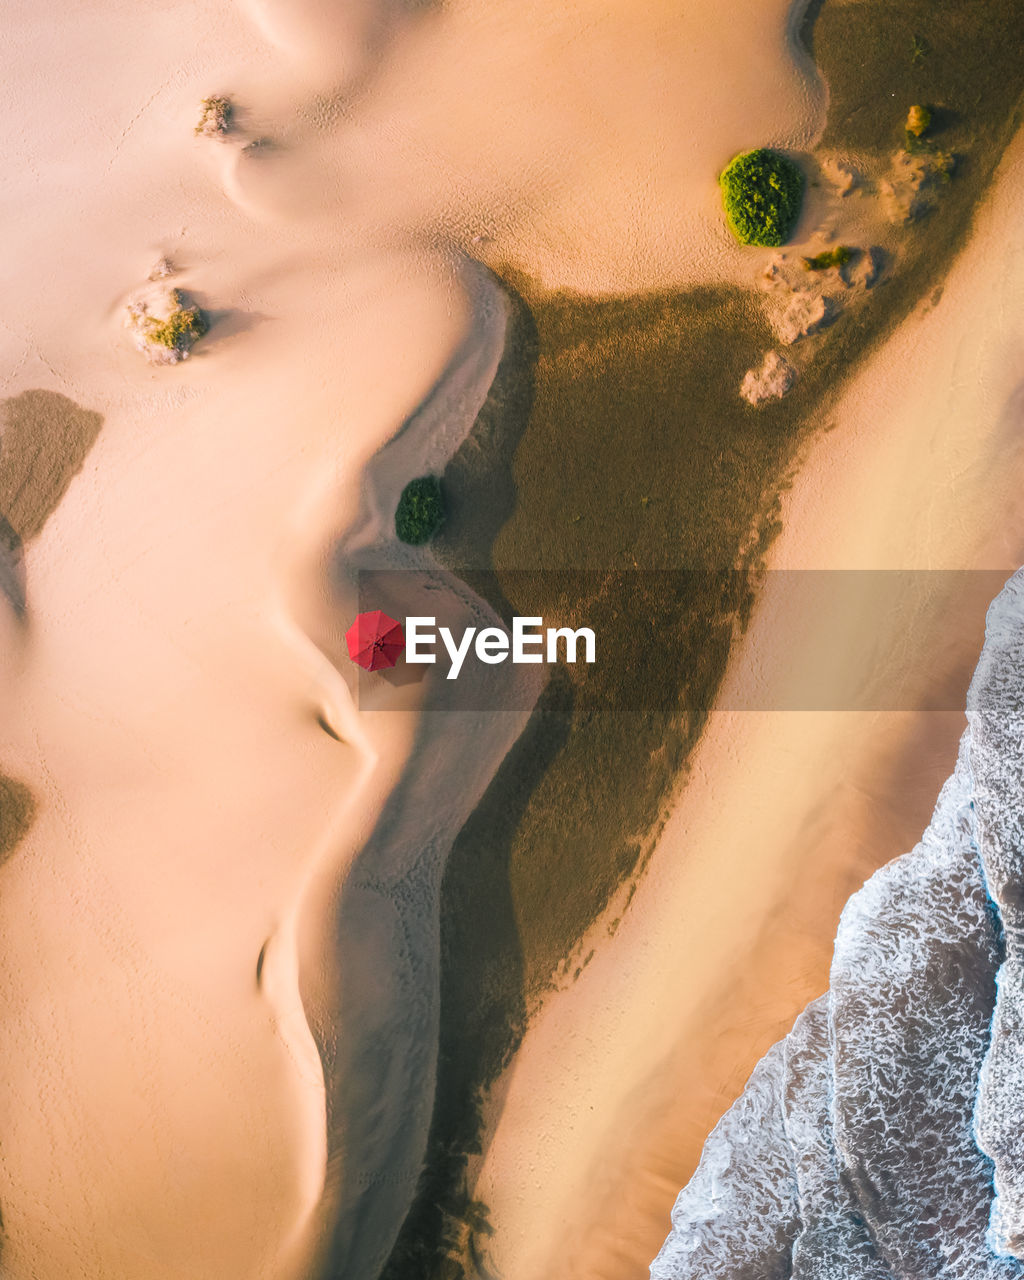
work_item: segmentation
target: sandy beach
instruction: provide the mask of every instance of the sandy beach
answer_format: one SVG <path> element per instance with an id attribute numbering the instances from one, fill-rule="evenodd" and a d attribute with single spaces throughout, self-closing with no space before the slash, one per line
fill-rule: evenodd
<path id="1" fill-rule="evenodd" d="M 369 460 L 426 399 L 478 318 L 451 249 L 522 261 L 556 283 L 624 285 L 698 276 L 739 260 L 715 215 L 714 173 L 723 153 L 740 146 L 755 99 L 768 140 L 810 137 L 822 113 L 822 89 L 806 59 L 797 66 L 785 38 L 787 3 L 747 6 L 743 48 L 723 27 L 712 50 L 654 5 L 642 18 L 596 1 L 584 16 L 464 4 L 440 15 L 364 5 L 326 19 L 313 5 L 253 2 L 198 10 L 189 3 L 129 15 L 99 3 L 69 14 L 49 4 L 13 16 L 5 106 L 20 122 L 5 205 L 4 389 L 27 426 L 67 468 L 40 497 L 41 462 L 18 461 L 9 423 L 3 461 L 18 499 L 18 592 L 27 583 L 27 626 L 4 615 L 2 770 L 35 801 L 33 825 L 4 864 L 0 1195 L 5 1276 L 287 1277 L 304 1274 L 318 1248 L 327 1168 L 364 1182 L 380 1152 L 329 1150 L 321 1053 L 306 1016 L 319 982 L 315 919 L 323 918 L 418 744 L 429 759 L 414 696 L 402 711 L 357 709 L 338 663 L 340 624 L 356 601 L 324 593 L 327 555 L 360 511 L 361 476 Z M 123 326 L 125 304 L 158 262 L 213 320 L 210 334 L 186 365 L 161 369 L 140 358 Z M 702 75 L 650 79 L 651 58 L 667 34 L 708 79 L 742 62 L 749 91 L 712 108 Z M 192 136 L 201 98 L 227 90 L 239 105 L 232 135 L 211 141 Z M 448 809 L 449 828 L 482 787 L 510 738 L 503 718 L 490 764 L 486 728 L 468 733 L 480 778 Z M 656 155 L 655 134 L 666 110 L 700 118 L 669 165 Z M 431 1080 L 427 1032 L 416 1123 L 424 1133 Z M 392 1209 L 398 1219 L 417 1167 L 414 1143 Z M 435 440 L 420 463 L 444 464 Z M 627 263 L 619 246 L 627 236 L 639 250 Z M 406 1129 L 404 1083 L 393 1099 Z M 487 111 L 466 115 L 472 97 L 487 99 Z M 553 57 L 566 75 L 546 83 Z"/>
<path id="2" fill-rule="evenodd" d="M 263 41 L 229 5 L 203 13 L 186 4 L 164 14 L 22 11 L 11 32 L 19 74 L 4 90 L 27 124 L 18 142 L 19 185 L 9 206 L 4 388 L 10 400 L 2 461 L 20 497 L 14 509 L 28 603 L 23 625 L 5 614 L 0 692 L 5 730 L 1 770 L 32 792 L 36 821 L 3 866 L 2 1131 L 3 1273 L 12 1277 L 282 1277 L 308 1274 L 328 1160 L 323 1070 L 300 1000 L 295 920 L 317 874 L 342 878 L 410 754 L 416 714 L 357 715 L 346 678 L 297 618 L 340 636 L 355 601 L 325 592 L 325 556 L 358 511 L 363 467 L 432 389 L 471 323 L 469 303 L 453 265 L 418 251 L 338 255 L 308 228 L 269 229 L 230 201 L 219 180 L 234 143 L 214 155 L 191 133 L 200 97 L 226 82 L 258 81 L 267 68 Z M 122 326 L 124 298 L 163 256 L 214 321 L 205 348 L 174 369 L 147 364 Z M 43 413 L 51 410 L 50 457 L 59 468 L 78 418 L 102 420 L 51 511 L 43 462 L 19 461 L 11 413 L 30 415 L 27 438 L 45 439 Z M 39 46 L 66 98 L 66 125 L 54 139 Z M 101 52 L 130 47 L 134 56 L 112 60 Z M 42 387 L 42 401 L 16 398 Z M 68 40 L 53 49 L 54 25 Z"/>
<path id="3" fill-rule="evenodd" d="M 328 1263 L 350 1280 L 375 1280 L 414 1193 L 430 1123 L 437 1054 L 441 877 L 448 850 L 525 722 L 535 689 L 524 684 L 515 711 L 448 719 L 417 685 L 357 685 L 342 637 L 358 606 L 355 570 L 383 565 L 425 569 L 477 621 L 488 610 L 425 552 L 395 554 L 391 514 L 407 479 L 443 469 L 469 433 L 502 357 L 510 306 L 490 267 L 554 288 L 605 293 L 751 282 L 750 263 L 722 224 L 716 173 L 749 143 L 808 148 L 823 128 L 827 91 L 793 36 L 803 3 L 645 4 L 584 0 L 561 11 L 537 1 L 321 5 L 312 0 L 179 0 L 157 9 L 46 1 L 11 14 L 4 37 L 11 54 L 0 103 L 13 126 L 5 187 L 0 450 L 0 1193 L 4 1280 L 303 1280 Z M 834 923 L 850 889 L 916 837 L 954 754 L 961 686 L 977 651 L 990 577 L 949 602 L 924 591 L 915 615 L 929 652 L 893 650 L 904 711 L 739 710 L 782 700 L 788 678 L 823 651 L 855 673 L 873 661 L 877 633 L 855 624 L 836 636 L 822 620 L 786 641 L 791 667 L 774 665 L 787 587 L 772 575 L 691 771 L 637 894 L 614 937 L 600 921 L 579 953 L 596 952 L 577 983 L 550 999 L 497 1090 L 495 1137 L 473 1178 L 495 1224 L 485 1263 L 502 1280 L 625 1280 L 643 1275 L 706 1133 L 762 1051 L 824 985 Z M 773 569 L 1011 569 L 1024 541 L 1018 432 L 1024 251 L 1012 213 L 1024 181 L 1019 147 L 945 292 L 899 329 L 850 389 L 789 492 Z M 142 292 L 175 288 L 206 314 L 210 331 L 180 365 L 149 364 L 126 320 Z M 228 93 L 235 113 L 223 138 L 194 135 L 201 101 Z"/>
<path id="4" fill-rule="evenodd" d="M 763 706 L 801 685 L 805 663 L 829 654 L 838 667 L 868 680 L 883 654 L 906 707 L 930 705 L 939 710 L 717 710 L 648 869 L 613 938 L 599 925 L 579 950 L 596 952 L 576 983 L 552 997 L 531 1026 L 516 1060 L 498 1087 L 497 1130 L 476 1181 L 476 1194 L 491 1206 L 495 1235 L 485 1249 L 490 1273 L 511 1280 L 631 1280 L 642 1276 L 667 1231 L 670 1206 L 696 1163 L 705 1134 L 739 1091 L 757 1059 L 826 984 L 835 926 L 846 898 L 872 870 L 915 844 L 953 762 L 963 725 L 962 700 L 984 633 L 984 612 L 996 584 L 1018 564 L 1024 537 L 1021 503 L 1020 388 L 1024 380 L 1021 303 L 1024 292 L 1024 246 L 1015 212 L 1024 182 L 1024 148 L 1018 140 L 940 297 L 907 320 L 851 385 L 827 430 L 814 441 L 783 504 L 784 529 L 770 552 L 769 570 L 982 570 L 949 580 L 958 589 L 932 622 L 918 620 L 912 646 L 885 645 L 892 618 L 822 611 L 805 631 L 784 620 L 793 577 L 771 571 L 748 633 L 734 654 L 719 706 Z"/>
<path id="5" fill-rule="evenodd" d="M 381 6 L 374 26 L 365 21 L 373 6 L 353 7 L 349 19 L 326 15 L 320 6 L 276 0 L 247 0 L 294 79 L 277 89 L 295 109 L 284 138 L 296 154 L 238 169 L 238 187 L 284 219 L 316 208 L 335 218 L 335 236 L 377 239 L 383 227 L 443 236 L 487 263 L 522 269 L 548 286 L 590 290 L 639 289 L 745 276 L 744 257 L 719 218 L 716 175 L 726 159 L 750 142 L 752 121 L 765 144 L 805 147 L 822 127 L 826 94 L 812 63 L 793 43 L 790 28 L 807 5 L 784 0 L 692 6 L 684 16 L 666 0 L 626 8 L 615 0 L 588 0 L 561 11 L 534 0 L 529 5 L 461 0 L 438 9 L 430 5 Z M 354 55 L 349 25 L 375 31 Z M 665 120 L 687 122 L 666 146 Z M 309 94 L 329 90 L 326 100 L 311 104 Z"/>

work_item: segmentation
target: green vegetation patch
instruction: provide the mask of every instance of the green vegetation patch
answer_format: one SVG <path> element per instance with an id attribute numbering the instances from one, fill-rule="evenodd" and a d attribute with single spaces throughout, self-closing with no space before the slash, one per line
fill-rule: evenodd
<path id="1" fill-rule="evenodd" d="M 10 856 L 27 833 L 34 818 L 36 806 L 31 793 L 25 785 L 4 775 L 0 775 L 0 864 Z"/>
<path id="2" fill-rule="evenodd" d="M 738 155 L 721 174 L 720 181 L 728 224 L 741 244 L 776 247 L 782 245 L 789 239 L 799 217 L 805 188 L 804 174 L 798 165 L 783 154 L 767 149 L 756 149 Z"/>
<path id="3" fill-rule="evenodd" d="M 200 117 L 194 131 L 197 136 L 216 137 L 227 133 L 231 128 L 233 117 L 233 106 L 228 98 L 221 96 L 211 96 L 202 100 Z"/>
<path id="4" fill-rule="evenodd" d="M 803 261 L 807 269 L 813 271 L 822 271 L 843 266 L 850 262 L 853 256 L 853 250 L 846 246 L 841 245 L 829 250 L 824 251 L 812 257 L 805 257 Z"/>
<path id="5" fill-rule="evenodd" d="M 435 476 L 424 476 L 413 480 L 403 490 L 395 513 L 395 530 L 400 540 L 410 545 L 425 545 L 441 530 L 445 517 L 445 502 L 440 480 Z"/>
<path id="6" fill-rule="evenodd" d="M 208 324 L 200 309 L 193 305 L 187 304 L 181 291 L 174 290 L 171 296 L 172 310 L 165 319 L 149 316 L 146 322 L 146 338 L 151 342 L 185 355 L 198 339 L 208 331 Z"/>

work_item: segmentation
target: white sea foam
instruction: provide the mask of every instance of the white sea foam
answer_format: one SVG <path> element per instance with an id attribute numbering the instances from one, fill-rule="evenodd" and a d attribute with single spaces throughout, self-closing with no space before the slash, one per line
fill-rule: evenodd
<path id="1" fill-rule="evenodd" d="M 791 1276 L 803 1280 L 921 1280 L 1007 1280 L 1024 1275 L 1024 1144 L 1019 1140 L 1024 1103 L 1024 826 L 1020 794 L 1024 766 L 1024 570 L 1012 579 L 990 609 L 985 650 L 970 689 L 967 728 L 955 772 L 942 791 L 931 824 L 916 849 L 878 872 L 846 905 L 837 937 L 829 994 L 807 1008 L 788 1037 L 758 1065 L 744 1094 L 709 1137 L 700 1166 L 676 1203 L 671 1234 L 650 1271 L 655 1280 Z"/>
<path id="2" fill-rule="evenodd" d="M 1024 753 L 1024 575 L 1018 574 L 1007 586 L 988 618 L 987 643 L 968 697 L 974 808 L 979 846 L 987 888 L 999 911 L 1005 954 L 997 976 L 995 1008 L 988 1051 L 983 1064 L 976 1113 L 976 1130 L 979 1144 L 994 1161 L 996 1196 L 992 1210 L 990 1245 L 998 1253 L 1024 1260 L 1024 1142 L 1020 1139 L 1024 1106 L 1024 850 L 1024 823 L 1021 807 Z"/>

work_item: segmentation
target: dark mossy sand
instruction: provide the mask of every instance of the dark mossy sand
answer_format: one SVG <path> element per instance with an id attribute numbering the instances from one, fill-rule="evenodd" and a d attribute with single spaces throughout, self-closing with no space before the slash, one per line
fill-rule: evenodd
<path id="1" fill-rule="evenodd" d="M 956 172 L 934 212 L 909 228 L 893 278 L 828 331 L 813 362 L 787 399 L 752 410 L 736 394 L 743 372 L 758 362 L 769 342 L 755 308 L 739 291 L 705 290 L 611 299 L 545 294 L 517 278 L 516 318 L 496 384 L 469 441 L 443 477 L 450 513 L 440 552 L 507 611 L 567 619 L 587 613 L 601 640 L 600 663 L 558 671 L 523 737 L 455 844 L 444 886 L 441 1057 L 434 1125 L 422 1189 L 384 1274 L 388 1280 L 456 1280 L 472 1274 L 473 1236 L 486 1231 L 486 1208 L 469 1201 L 464 1176 L 469 1156 L 481 1150 L 480 1100 L 514 1050 L 532 1007 L 551 983 L 584 963 L 574 950 L 587 927 L 641 869 L 718 687 L 738 622 L 749 606 L 754 578 L 728 571 L 755 564 L 777 528 L 777 502 L 800 441 L 821 424 L 842 380 L 915 304 L 941 283 L 1014 128 L 1024 77 L 1024 0 L 860 0 L 856 4 L 814 0 L 802 33 L 831 89 L 824 149 L 888 156 L 903 146 L 907 111 L 919 101 L 934 108 L 933 144 L 956 155 Z"/>
<path id="2" fill-rule="evenodd" d="M 0 402 L 0 558 L 0 587 L 9 604 L 24 623 L 26 604 L 18 567 L 22 546 L 38 535 L 63 497 L 99 434 L 103 419 L 99 413 L 83 409 L 62 394 L 44 390 L 30 390 Z M 0 863 L 12 854 L 30 826 L 36 809 L 32 795 L 21 782 L 0 775 Z"/>
<path id="3" fill-rule="evenodd" d="M 18 781 L 0 775 L 0 863 L 4 862 L 14 851 L 31 826 L 35 810 L 35 804 L 29 789 Z"/>
<path id="4" fill-rule="evenodd" d="M 62 394 L 44 390 L 30 390 L 0 402 L 0 515 L 22 544 L 39 534 L 84 463 L 85 458 L 98 436 L 103 420 L 100 414 L 82 408 Z"/>

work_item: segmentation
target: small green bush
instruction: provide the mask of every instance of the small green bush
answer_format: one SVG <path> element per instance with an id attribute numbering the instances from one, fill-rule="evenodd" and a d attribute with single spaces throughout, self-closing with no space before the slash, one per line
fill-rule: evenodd
<path id="1" fill-rule="evenodd" d="M 905 127 L 907 134 L 916 139 L 922 138 L 932 124 L 932 114 L 930 108 L 924 105 L 914 105 L 909 110 Z"/>
<path id="2" fill-rule="evenodd" d="M 202 100 L 200 117 L 194 131 L 197 136 L 214 137 L 226 134 L 232 128 L 233 108 L 229 99 L 222 96 L 212 96 Z"/>
<path id="3" fill-rule="evenodd" d="M 720 180 L 728 223 L 735 236 L 742 244 L 776 247 L 788 241 L 799 216 L 805 187 L 805 178 L 801 169 L 785 155 L 766 149 L 757 149 L 737 155 L 721 175 Z"/>
<path id="4" fill-rule="evenodd" d="M 444 524 L 445 506 L 440 480 L 435 476 L 424 476 L 413 480 L 403 490 L 396 510 L 395 525 L 397 536 L 404 542 L 411 545 L 422 545 L 430 541 Z"/>
<path id="5" fill-rule="evenodd" d="M 841 267 L 847 264 L 853 256 L 853 252 L 849 247 L 841 245 L 829 250 L 824 251 L 812 257 L 803 259 L 806 269 L 813 271 L 821 271 L 836 267 Z"/>
<path id="6" fill-rule="evenodd" d="M 146 325 L 146 337 L 150 341 L 180 353 L 187 353 L 195 342 L 207 332 L 208 326 L 205 318 L 198 307 L 186 304 L 180 291 L 174 290 L 171 296 L 172 310 L 164 320 L 149 316 Z"/>
<path id="7" fill-rule="evenodd" d="M 927 40 L 916 33 L 912 38 L 911 49 L 911 60 L 915 66 L 921 66 L 932 51 L 931 46 Z"/>

